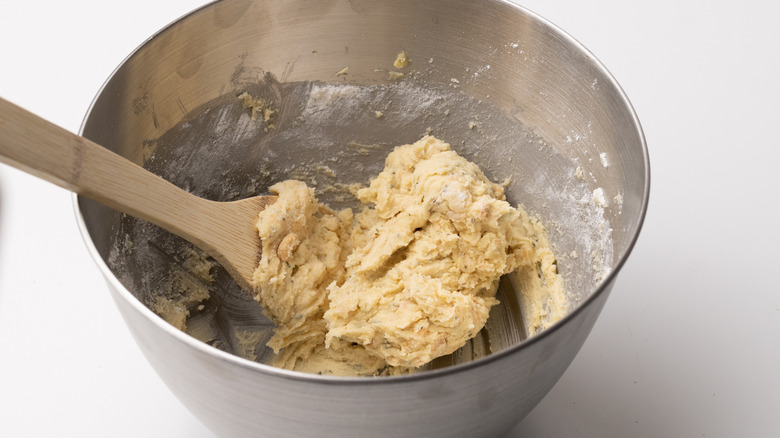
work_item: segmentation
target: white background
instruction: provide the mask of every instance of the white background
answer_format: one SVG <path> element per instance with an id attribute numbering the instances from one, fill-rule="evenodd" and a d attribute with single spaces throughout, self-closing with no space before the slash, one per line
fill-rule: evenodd
<path id="1" fill-rule="evenodd" d="M 597 55 L 621 83 L 643 123 L 651 155 L 652 183 L 650 208 L 642 235 L 589 339 L 565 375 L 539 406 L 511 432 L 510 437 L 780 437 L 780 289 L 777 281 L 780 239 L 779 179 L 775 172 L 780 160 L 780 36 L 778 3 L 758 0 L 715 4 L 705 1 L 528 1 L 522 4 L 566 30 Z M 209 437 L 213 436 L 168 391 L 133 343 L 76 228 L 70 193 L 0 164 L 0 437 L 164 436 L 169 437 Z M 112 2 L 87 0 L 25 2 L 0 0 L 0 95 L 74 132 L 103 82 L 126 55 L 164 25 L 204 3 L 196 0 Z"/>

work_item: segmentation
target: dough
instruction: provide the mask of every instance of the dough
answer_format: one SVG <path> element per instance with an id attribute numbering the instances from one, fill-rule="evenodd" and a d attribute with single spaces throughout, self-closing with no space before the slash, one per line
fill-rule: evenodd
<path id="1" fill-rule="evenodd" d="M 247 92 L 244 92 L 236 97 L 241 101 L 241 102 L 244 109 L 250 110 L 250 113 L 253 120 L 257 120 L 259 115 L 261 116 L 266 125 L 263 132 L 268 132 L 269 129 L 275 129 L 275 125 L 271 122 L 278 110 L 272 108 L 271 104 L 264 99 L 255 97 Z"/>
<path id="2" fill-rule="evenodd" d="M 400 69 L 407 66 L 410 62 L 405 52 L 406 51 L 402 51 L 398 53 L 396 58 L 394 62 L 394 67 Z"/>
<path id="3" fill-rule="evenodd" d="M 257 226 L 263 247 L 262 258 L 253 279 L 257 299 L 278 327 L 268 344 L 277 354 L 275 366 L 302 371 L 343 375 L 403 374 L 461 347 L 484 327 L 491 307 L 499 303 L 495 298 L 499 277 L 516 271 L 522 285 L 538 289 L 527 293 L 544 304 L 536 306 L 538 312 L 550 314 L 550 303 L 564 303 L 561 283 L 544 229 L 521 208 L 514 208 L 504 200 L 503 186 L 490 182 L 479 168 L 450 149 L 449 145 L 428 135 L 416 143 L 397 147 L 386 159 L 385 169 L 365 187 L 356 192 L 364 207 L 358 214 L 348 209 L 337 213 L 317 201 L 312 190 L 300 181 L 288 180 L 270 187 L 280 198 L 259 215 Z M 554 311 L 554 317 L 531 318 L 531 334 L 563 315 Z"/>

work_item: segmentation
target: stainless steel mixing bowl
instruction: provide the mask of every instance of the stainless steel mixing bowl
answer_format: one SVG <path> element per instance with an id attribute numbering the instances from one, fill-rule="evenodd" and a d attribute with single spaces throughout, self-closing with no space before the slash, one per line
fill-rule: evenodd
<path id="1" fill-rule="evenodd" d="M 640 125 L 625 95 L 604 67 L 574 39 L 533 13 L 501 0 L 304 1 L 224 0 L 196 10 L 149 39 L 116 70 L 97 97 L 83 124 L 82 134 L 204 197 L 227 200 L 265 191 L 269 184 L 292 175 L 303 178 L 321 189 L 334 183 L 365 182 L 382 167 L 382 160 L 392 146 L 414 141 L 429 131 L 484 168 L 494 180 L 506 180 L 509 201 L 524 204 L 546 223 L 571 302 L 571 313 L 552 327 L 532 337 L 524 336 L 521 294 L 505 284 L 500 291 L 502 302 L 485 334 L 484 358 L 474 348 L 415 375 L 378 378 L 340 378 L 288 372 L 262 364 L 263 350 L 256 362 L 231 354 L 230 338 L 206 344 L 170 326 L 143 304 L 155 287 L 153 270 L 175 267 L 176 255 L 164 250 L 172 237 L 84 198 L 76 198 L 84 237 L 131 331 L 148 360 L 171 389 L 202 422 L 220 436 L 373 436 L 497 436 L 509 430 L 543 398 L 573 359 L 586 338 L 638 236 L 647 206 L 649 183 L 648 157 Z M 251 300 L 222 277 L 205 314 L 219 330 L 259 316 Z M 245 91 L 264 98 L 277 110 L 271 123 L 250 119 L 235 97 Z M 404 49 L 412 61 L 401 80 L 388 79 L 395 55 Z M 329 201 L 338 204 L 345 200 L 333 195 Z"/>

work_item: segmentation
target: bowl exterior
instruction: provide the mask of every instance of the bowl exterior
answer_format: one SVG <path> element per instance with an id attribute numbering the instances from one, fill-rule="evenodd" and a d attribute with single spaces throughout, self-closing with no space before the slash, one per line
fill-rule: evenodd
<path id="1" fill-rule="evenodd" d="M 303 376 L 259 371 L 253 363 L 233 358 L 195 341 L 183 340 L 181 334 L 160 324 L 148 310 L 127 299 L 126 293 L 111 287 L 114 298 L 135 340 L 155 370 L 186 407 L 215 434 L 226 437 L 450 437 L 456 436 L 493 437 L 503 435 L 536 406 L 564 372 L 583 344 L 608 296 L 611 285 L 570 322 L 529 342 L 520 349 L 469 365 L 441 370 L 413 378 L 387 378 L 380 382 L 373 379 L 340 380 L 314 379 Z"/>

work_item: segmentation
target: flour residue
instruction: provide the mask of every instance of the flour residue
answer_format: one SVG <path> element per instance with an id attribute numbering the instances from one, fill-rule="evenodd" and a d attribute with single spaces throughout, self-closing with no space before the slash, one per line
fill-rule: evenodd
<path id="1" fill-rule="evenodd" d="M 550 143 L 486 100 L 472 98 L 448 78 L 442 83 L 423 83 L 413 74 L 401 81 L 369 85 L 313 82 L 281 83 L 268 74 L 253 85 L 248 84 L 193 111 L 185 120 L 161 137 L 149 140 L 145 167 L 198 196 L 216 200 L 231 200 L 267 193 L 268 187 L 295 175 L 317 190 L 317 195 L 334 208 L 355 207 L 351 188 L 368 183 L 369 176 L 378 174 L 389 151 L 398 144 L 411 143 L 428 133 L 447 140 L 459 154 L 479 165 L 493 181 L 506 181 L 506 200 L 521 205 L 545 223 L 571 305 L 575 306 L 590 294 L 613 266 L 613 245 L 606 209 L 620 207 L 618 193 L 603 193 L 605 203 L 594 202 L 594 191 L 598 186 L 588 164 L 560 154 Z M 263 316 L 262 309 L 219 268 L 215 268 L 212 281 L 201 282 L 209 296 L 180 305 L 177 321 L 185 320 L 188 329 L 214 347 L 265 362 L 272 360 L 272 351 L 264 347 L 250 352 L 247 333 L 270 333 L 273 324 Z M 134 218 L 122 217 L 108 263 L 119 279 L 143 302 L 151 306 L 156 297 L 173 300 L 174 294 L 159 293 L 171 271 L 181 264 L 182 250 L 192 245 Z M 506 348 L 524 339 L 521 304 L 511 282 L 502 280 L 497 297 L 502 304 L 494 307 L 483 333 L 453 355 L 437 359 L 431 368 L 459 363 Z M 235 97 L 244 92 L 265 100 L 272 110 L 274 129 L 268 129 L 260 111 L 255 121 Z M 587 130 L 568 133 L 571 141 L 587 140 Z M 491 70 L 479 68 L 475 73 L 486 74 Z"/>

